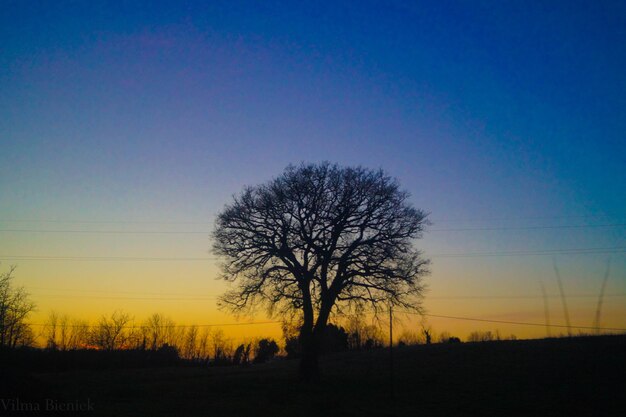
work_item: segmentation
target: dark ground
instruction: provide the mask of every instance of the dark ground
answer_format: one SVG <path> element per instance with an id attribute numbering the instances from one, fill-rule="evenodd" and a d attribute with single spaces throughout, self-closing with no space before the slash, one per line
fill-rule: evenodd
<path id="1" fill-rule="evenodd" d="M 11 382 L 3 398 L 19 398 L 22 403 L 39 401 L 41 409 L 45 407 L 45 397 L 61 403 L 90 400 L 94 407 L 84 415 L 115 417 L 120 416 L 378 416 L 626 416 L 626 336 L 606 336 L 524 341 L 511 341 L 450 345 L 436 345 L 398 348 L 394 350 L 395 396 L 390 399 L 389 351 L 351 352 L 326 356 L 322 361 L 323 375 L 319 383 L 310 385 L 299 383 L 296 378 L 297 362 L 284 360 L 243 368 L 225 368 L 173 367 L 30 373 L 14 371 L 1 377 Z M 38 415 L 34 412 L 13 413 L 5 411 L 0 403 L 0 415 Z M 57 415 L 72 415 L 65 411 Z"/>

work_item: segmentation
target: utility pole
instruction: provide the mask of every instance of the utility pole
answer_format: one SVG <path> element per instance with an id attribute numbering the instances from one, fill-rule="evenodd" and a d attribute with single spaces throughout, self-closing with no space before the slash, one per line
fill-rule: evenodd
<path id="1" fill-rule="evenodd" d="M 389 311 L 389 350 L 390 380 L 390 395 L 393 400 L 394 397 L 394 380 L 393 357 L 393 316 L 392 307 L 390 304 Z"/>

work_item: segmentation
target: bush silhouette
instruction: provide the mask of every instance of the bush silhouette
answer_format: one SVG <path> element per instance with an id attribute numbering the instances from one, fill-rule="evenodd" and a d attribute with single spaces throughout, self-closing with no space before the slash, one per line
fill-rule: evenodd
<path id="1" fill-rule="evenodd" d="M 261 363 L 266 362 L 271 359 L 279 352 L 279 348 L 277 344 L 274 340 L 270 339 L 260 339 L 255 349 L 255 356 L 254 363 Z"/>

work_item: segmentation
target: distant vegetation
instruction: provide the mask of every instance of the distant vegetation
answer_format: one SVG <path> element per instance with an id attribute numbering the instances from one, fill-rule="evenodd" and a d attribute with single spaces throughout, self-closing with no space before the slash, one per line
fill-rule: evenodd
<path id="1" fill-rule="evenodd" d="M 121 367 L 143 367 L 176 365 L 185 366 L 245 366 L 267 362 L 278 356 L 290 359 L 302 357 L 301 322 L 284 322 L 282 343 L 271 338 L 253 338 L 236 343 L 219 328 L 193 325 L 179 325 L 169 317 L 156 313 L 141 321 L 121 310 L 102 316 L 95 323 L 52 312 L 36 332 L 27 321 L 35 306 L 25 289 L 14 285 L 14 266 L 0 275 L 0 348 L 4 365 L 18 367 L 22 365 L 30 369 L 59 369 Z M 388 336 L 377 324 L 366 322 L 362 316 L 353 315 L 342 318 L 340 323 L 327 323 L 320 339 L 320 354 L 378 349 L 388 346 Z M 437 333 L 424 320 L 414 328 L 402 331 L 396 339 L 397 347 L 437 344 L 459 344 L 462 339 L 445 331 Z M 471 343 L 494 342 L 505 340 L 516 340 L 516 335 L 502 336 L 498 330 L 478 330 L 470 333 L 465 341 Z"/>
<path id="2" fill-rule="evenodd" d="M 27 322 L 28 317 L 35 308 L 35 304 L 30 299 L 29 295 L 24 288 L 14 286 L 13 281 L 14 265 L 6 272 L 0 274 L 0 348 L 12 348 L 33 345 L 35 338 L 34 334 Z"/>
<path id="3" fill-rule="evenodd" d="M 160 314 L 153 314 L 142 322 L 136 323 L 134 317 L 122 311 L 116 311 L 109 315 L 103 315 L 93 326 L 83 320 L 73 319 L 66 315 L 60 315 L 55 312 L 50 313 L 42 328 L 41 334 L 46 350 L 63 352 L 80 350 L 113 351 L 142 351 L 161 352 L 168 350 L 174 352 L 176 357 L 189 362 L 220 365 L 244 365 L 269 361 L 282 351 L 275 339 L 263 338 L 236 344 L 230 339 L 226 337 L 222 329 L 192 325 L 188 326 L 177 325 L 175 321 L 168 317 Z M 354 317 L 347 321 L 346 327 L 328 323 L 322 342 L 322 353 L 340 352 L 350 350 L 367 350 L 384 346 L 384 334 L 378 326 L 367 324 L 361 319 Z M 299 358 L 302 353 L 298 335 L 299 324 L 283 324 L 284 345 L 283 354 L 289 358 Z"/>
<path id="4" fill-rule="evenodd" d="M 104 351 L 136 351 L 157 352 L 170 351 L 174 357 L 190 362 L 205 364 L 211 363 L 216 365 L 247 364 L 253 359 L 257 363 L 269 360 L 279 352 L 278 344 L 273 339 L 264 339 L 252 340 L 235 346 L 232 340 L 225 337 L 223 330 L 193 325 L 187 326 L 179 326 L 170 318 L 160 314 L 154 314 L 142 322 L 136 323 L 133 317 L 121 311 L 115 311 L 110 316 L 103 315 L 93 326 L 82 320 L 74 320 L 65 315 L 51 313 L 43 328 L 42 335 L 45 340 L 45 345 L 47 350 L 67 351 L 85 349 Z M 276 347 L 271 349 L 266 346 Z"/>
<path id="5" fill-rule="evenodd" d="M 94 324 L 52 311 L 36 334 L 24 321 L 20 328 L 28 330 L 28 338 L 11 338 L 12 343 L 4 345 L 3 352 L 8 348 L 22 348 L 19 353 L 10 354 L 15 359 L 29 368 L 54 369 L 161 366 L 165 365 L 244 366 L 266 362 L 280 355 L 289 359 L 301 358 L 302 352 L 299 336 L 299 323 L 283 323 L 283 344 L 271 338 L 258 338 L 236 343 L 225 335 L 223 329 L 193 325 L 178 325 L 172 318 L 159 314 L 153 314 L 143 321 L 137 321 L 129 314 L 120 310 L 102 316 Z M 365 321 L 362 317 L 352 316 L 340 325 L 331 323 L 327 325 L 321 341 L 320 354 L 349 351 L 360 351 L 383 348 L 387 343 L 386 336 L 379 326 Z M 397 341 L 399 346 L 425 344 L 428 339 L 424 336 L 433 332 L 423 330 L 419 333 L 404 332 Z M 440 341 L 447 342 L 455 339 L 443 333 Z"/>

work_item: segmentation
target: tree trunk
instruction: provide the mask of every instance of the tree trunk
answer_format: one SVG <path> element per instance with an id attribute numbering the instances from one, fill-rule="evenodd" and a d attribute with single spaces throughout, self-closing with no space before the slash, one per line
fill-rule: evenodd
<path id="1" fill-rule="evenodd" d="M 303 314 L 304 322 L 300 330 L 299 340 L 300 344 L 302 357 L 300 363 L 299 373 L 301 381 L 309 382 L 315 380 L 319 375 L 318 352 L 314 329 L 314 316 L 313 307 L 311 301 L 310 291 L 308 282 L 301 284 L 301 288 L 303 295 Z"/>
<path id="2" fill-rule="evenodd" d="M 300 342 L 302 350 L 302 357 L 299 370 L 301 379 L 308 382 L 318 379 L 319 375 L 319 362 L 318 360 L 322 341 L 326 327 L 332 304 L 323 302 L 316 323 L 312 328 L 305 326 L 301 329 L 300 338 Z"/>
<path id="3" fill-rule="evenodd" d="M 299 369 L 300 380 L 307 382 L 311 382 L 317 380 L 319 376 L 319 366 L 318 357 L 319 353 L 318 344 L 316 339 L 312 334 L 307 338 L 301 338 L 302 356 Z"/>

